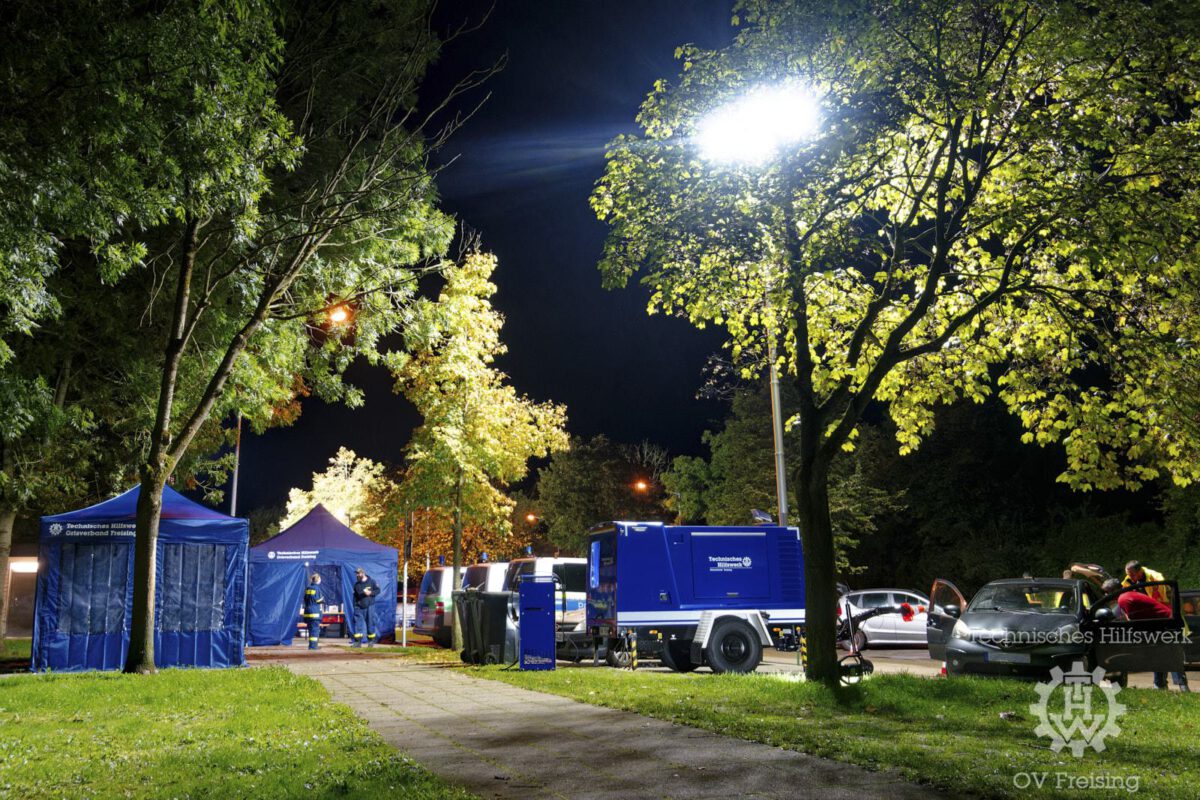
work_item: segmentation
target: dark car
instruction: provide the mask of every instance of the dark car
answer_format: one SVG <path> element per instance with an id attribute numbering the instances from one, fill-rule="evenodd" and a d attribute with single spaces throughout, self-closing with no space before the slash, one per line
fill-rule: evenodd
<path id="1" fill-rule="evenodd" d="M 1181 609 L 1190 631 L 1190 636 L 1185 645 L 1185 655 L 1187 668 L 1200 670 L 1200 589 L 1187 589 L 1181 591 Z"/>
<path id="2" fill-rule="evenodd" d="M 945 661 L 947 674 L 984 674 L 1044 678 L 1056 665 L 1068 671 L 1075 661 L 1083 661 L 1089 669 L 1101 665 L 1113 678 L 1123 681 L 1127 673 L 1181 670 L 1184 662 L 1183 625 L 1178 587 L 1172 582 L 1164 582 L 1170 589 L 1172 612 L 1171 618 L 1128 620 L 1117 612 L 1116 597 L 1127 591 L 1137 591 L 1150 584 L 1140 584 L 1106 596 L 1090 581 L 1079 579 L 1012 579 L 995 581 L 983 586 L 967 606 L 963 595 L 949 581 L 937 580 L 930 595 L 932 605 L 928 618 L 928 640 L 931 657 Z"/>

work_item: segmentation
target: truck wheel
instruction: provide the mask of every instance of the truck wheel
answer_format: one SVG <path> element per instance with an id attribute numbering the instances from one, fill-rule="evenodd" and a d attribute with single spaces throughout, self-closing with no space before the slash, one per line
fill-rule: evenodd
<path id="1" fill-rule="evenodd" d="M 689 673 L 695 670 L 698 666 L 691 661 L 690 649 L 691 641 L 673 641 L 663 641 L 661 659 L 663 665 L 676 672 Z"/>
<path id="2" fill-rule="evenodd" d="M 717 622 L 712 631 L 705 652 L 707 662 L 715 673 L 746 673 L 754 671 L 760 662 L 762 654 L 762 646 L 757 634 L 747 623 L 739 619 L 727 619 Z"/>

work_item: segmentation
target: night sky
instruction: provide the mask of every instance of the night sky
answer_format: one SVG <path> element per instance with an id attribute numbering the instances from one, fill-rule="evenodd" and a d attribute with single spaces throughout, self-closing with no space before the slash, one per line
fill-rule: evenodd
<path id="1" fill-rule="evenodd" d="M 447 48 L 426 81 L 425 96 L 438 97 L 468 70 L 484 68 L 507 51 L 508 67 L 488 83 L 491 98 L 442 155 L 458 157 L 438 178 L 444 208 L 481 235 L 483 245 L 499 257 L 494 304 L 507 316 L 503 336 L 510 352 L 500 364 L 520 391 L 536 399 L 567 404 L 570 433 L 588 437 L 601 432 L 619 441 L 654 440 L 676 453 L 699 453 L 701 432 L 724 413 L 721 404 L 696 399 L 706 358 L 720 349 L 720 334 L 695 330 L 684 320 L 646 315 L 647 289 L 603 290 L 597 266 L 606 230 L 588 207 L 588 196 L 603 170 L 604 145 L 619 133 L 635 131 L 634 115 L 655 79 L 676 75 L 675 47 L 687 43 L 719 48 L 731 42 L 731 0 L 499 0 L 484 28 Z M 354 410 L 307 400 L 300 420 L 292 427 L 244 437 L 239 513 L 284 501 L 291 486 L 305 486 L 341 444 L 375 460 L 398 462 L 418 417 L 403 399 L 393 394 L 387 372 L 362 366 L 351 369 L 349 379 L 366 390 L 366 406 Z M 439 11 L 439 28 L 484 14 L 491 3 L 448 0 Z"/>

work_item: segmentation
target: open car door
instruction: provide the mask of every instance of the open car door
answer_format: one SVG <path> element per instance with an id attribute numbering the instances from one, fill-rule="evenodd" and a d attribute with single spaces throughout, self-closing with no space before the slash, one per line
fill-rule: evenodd
<path id="1" fill-rule="evenodd" d="M 1094 662 L 1110 672 L 1128 673 L 1182 671 L 1185 663 L 1185 648 L 1184 621 L 1181 612 L 1180 595 L 1176 581 L 1140 583 L 1105 596 L 1088 611 L 1089 630 L 1092 635 Z M 1141 592 L 1145 587 L 1167 586 L 1170 600 L 1171 617 L 1126 618 L 1118 612 L 1117 598 L 1129 592 Z"/>
<path id="2" fill-rule="evenodd" d="M 963 595 L 953 583 L 944 579 L 936 579 L 930 593 L 930 605 L 928 609 L 926 633 L 930 657 L 936 660 L 945 660 L 946 647 L 953 629 L 966 606 L 966 601 Z M 955 607 L 958 613 L 947 613 L 947 607 Z"/>
<path id="3" fill-rule="evenodd" d="M 1097 589 L 1101 589 L 1105 581 L 1112 577 L 1101 565 L 1090 563 L 1073 562 L 1064 572 L 1063 577 L 1067 579 L 1085 579 Z"/>

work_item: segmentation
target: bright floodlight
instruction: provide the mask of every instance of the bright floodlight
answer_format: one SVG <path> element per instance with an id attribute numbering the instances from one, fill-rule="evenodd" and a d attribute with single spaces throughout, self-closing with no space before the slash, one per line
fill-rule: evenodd
<path id="1" fill-rule="evenodd" d="M 697 128 L 696 137 L 702 157 L 710 160 L 753 164 L 765 162 L 787 145 L 812 136 L 818 130 L 821 119 L 820 98 L 809 88 L 793 84 L 757 88 L 746 95 L 715 110 L 701 120 Z"/>
<path id="2" fill-rule="evenodd" d="M 343 324 L 349 319 L 349 310 L 343 305 L 338 305 L 331 310 L 329 314 L 330 321 L 335 324 Z"/>

